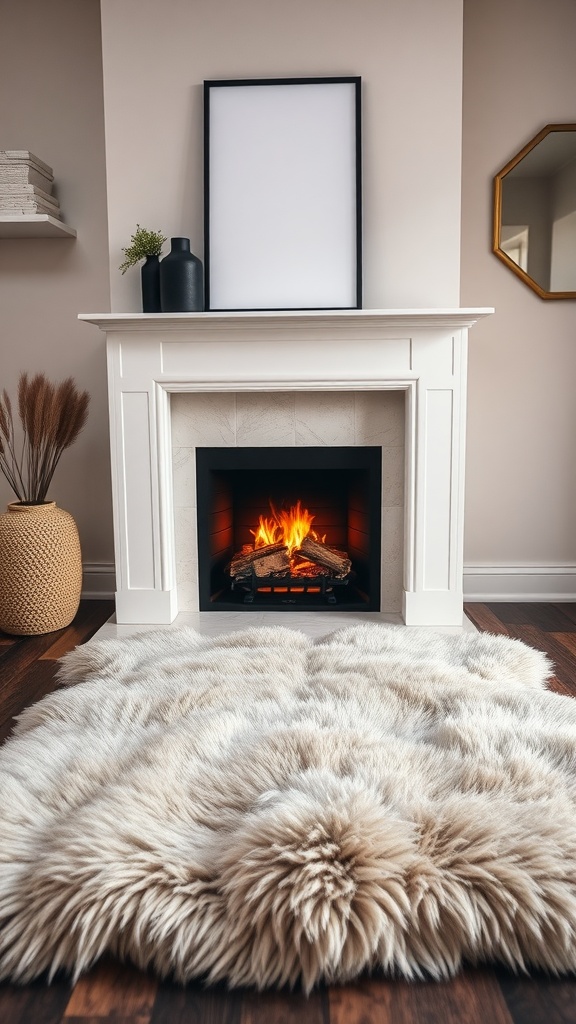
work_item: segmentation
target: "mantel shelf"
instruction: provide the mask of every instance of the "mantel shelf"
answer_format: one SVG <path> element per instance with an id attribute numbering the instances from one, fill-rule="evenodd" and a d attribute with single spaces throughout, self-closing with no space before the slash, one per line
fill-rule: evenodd
<path id="1" fill-rule="evenodd" d="M 73 228 L 49 215 L 45 214 L 0 214 L 0 238 L 39 238 L 76 237 L 76 232 Z"/>
<path id="2" fill-rule="evenodd" d="M 271 330 L 294 333 L 307 330 L 316 334 L 327 331 L 347 333 L 364 329 L 372 332 L 388 328 L 469 328 L 479 320 L 493 313 L 494 308 L 477 308 L 387 309 L 276 311 L 253 311 L 143 314 L 139 313 L 107 313 L 79 314 L 79 319 L 97 326 L 104 332 L 119 332 L 136 333 L 179 332 L 231 334 L 239 337 L 247 330 L 256 335 L 264 335 Z"/>

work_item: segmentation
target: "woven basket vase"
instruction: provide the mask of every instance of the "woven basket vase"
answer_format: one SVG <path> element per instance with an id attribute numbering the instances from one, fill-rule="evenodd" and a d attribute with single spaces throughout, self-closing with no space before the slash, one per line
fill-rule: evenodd
<path id="1" fill-rule="evenodd" d="M 23 635 L 44 634 L 67 626 L 73 619 L 79 606 L 82 578 L 81 554 L 78 533 L 74 519 L 69 513 L 57 507 L 54 501 L 38 505 L 9 504 L 6 513 L 0 515 L 0 629 L 10 634 Z"/>

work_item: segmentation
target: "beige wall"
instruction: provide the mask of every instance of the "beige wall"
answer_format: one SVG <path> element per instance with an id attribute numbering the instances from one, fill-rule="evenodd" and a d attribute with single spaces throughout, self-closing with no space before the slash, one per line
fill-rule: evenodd
<path id="1" fill-rule="evenodd" d="M 204 78 L 253 75 L 362 74 L 364 85 L 365 306 L 458 305 L 461 0 L 314 0 L 243 0 L 242 4 L 228 0 L 102 0 L 110 215 L 110 275 L 115 309 L 139 310 L 138 272 L 120 275 L 116 269 L 136 221 L 169 234 L 189 234 L 196 252 L 202 252 L 201 83 Z M 576 8 L 572 0 L 465 0 L 462 255 L 462 305 L 496 305 L 497 313 L 471 331 L 466 534 L 466 561 L 475 565 L 562 565 L 576 563 L 574 440 L 576 436 L 576 303 L 541 301 L 490 253 L 492 175 L 546 122 L 575 120 L 576 71 L 572 43 L 576 33 Z M 0 386 L 14 387 L 20 370 L 44 370 L 56 379 L 71 373 L 93 396 L 87 431 L 59 466 L 53 496 L 77 515 L 87 562 L 112 560 L 103 339 L 97 330 L 76 322 L 76 312 L 109 309 L 101 66 L 97 0 L 21 0 L 3 6 L 0 40 L 0 89 L 4 100 L 0 125 L 0 148 L 30 148 L 54 167 L 62 209 L 79 234 L 77 241 L 0 241 L 0 315 L 2 324 Z M 0 505 L 11 497 L 0 481 Z"/>
<path id="2" fill-rule="evenodd" d="M 56 381 L 71 375 L 92 394 L 88 425 L 74 447 L 64 454 L 49 495 L 77 517 L 85 562 L 100 563 L 113 561 L 104 344 L 101 334 L 76 320 L 78 311 L 109 309 L 102 83 L 99 0 L 20 0 L 2 5 L 0 40 L 1 149 L 29 149 L 54 168 L 57 191 L 64 217 L 78 232 L 77 240 L 0 240 L 0 386 L 14 393 L 20 371 L 43 372 Z M 3 478 L 0 482 L 0 508 L 13 497 Z"/>
<path id="3" fill-rule="evenodd" d="M 193 251 L 202 256 L 203 228 L 202 142 L 202 80 L 218 78 L 343 75 L 363 76 L 364 244 L 365 307 L 458 306 L 460 213 L 462 0 L 290 0 L 164 0 L 102 0 L 102 12 L 112 309 L 130 311 L 141 309 L 137 270 L 120 276 L 116 269 L 137 222 L 165 234 L 190 236 Z"/>
<path id="4" fill-rule="evenodd" d="M 574 451 L 576 435 L 576 301 L 543 301 L 491 253 L 491 177 L 546 123 L 576 121 L 576 65 L 573 42 L 576 37 L 576 4 L 569 0 L 466 0 L 464 24 L 464 102 L 463 117 L 462 304 L 495 305 L 496 313 L 471 331 L 465 561 L 477 565 L 574 565 L 576 561 L 576 476 Z"/>

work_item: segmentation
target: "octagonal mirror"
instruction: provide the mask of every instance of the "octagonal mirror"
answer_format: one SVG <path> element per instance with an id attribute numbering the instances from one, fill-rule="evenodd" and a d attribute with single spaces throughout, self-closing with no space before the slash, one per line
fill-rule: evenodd
<path id="1" fill-rule="evenodd" d="M 550 124 L 545 127 L 506 164 L 494 178 L 494 214 L 493 251 L 508 267 L 543 299 L 576 299 L 576 124 Z"/>

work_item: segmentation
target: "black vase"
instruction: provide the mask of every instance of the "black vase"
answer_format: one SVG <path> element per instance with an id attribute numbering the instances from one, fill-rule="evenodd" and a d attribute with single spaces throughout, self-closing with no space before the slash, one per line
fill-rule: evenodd
<path id="1" fill-rule="evenodd" d="M 149 255 L 142 266 L 141 271 L 142 307 L 144 313 L 158 313 L 161 311 L 160 288 L 160 264 L 158 255 Z"/>
<path id="2" fill-rule="evenodd" d="M 171 252 L 160 262 L 160 291 L 162 312 L 191 312 L 202 311 L 204 307 L 203 282 L 203 268 L 201 260 L 191 253 L 189 238 L 171 238 Z"/>

